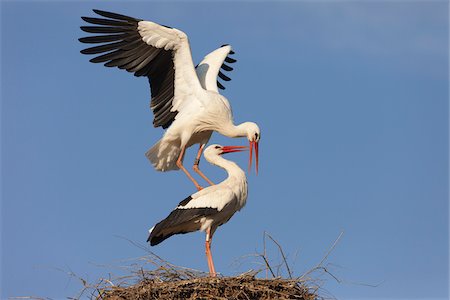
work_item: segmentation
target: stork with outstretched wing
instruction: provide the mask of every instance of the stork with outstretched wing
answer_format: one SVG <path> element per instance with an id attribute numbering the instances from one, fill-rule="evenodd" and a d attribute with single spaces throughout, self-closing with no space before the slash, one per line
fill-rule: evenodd
<path id="1" fill-rule="evenodd" d="M 201 154 L 214 131 L 229 137 L 246 137 L 250 144 L 249 169 L 251 168 L 253 148 L 255 153 L 256 172 L 258 168 L 258 145 L 260 138 L 260 129 L 254 122 L 245 122 L 238 125 L 234 124 L 230 105 L 227 99 L 218 92 L 225 87 L 217 80 L 217 76 L 226 81 L 231 80 L 220 70 L 231 71 L 232 67 L 226 64 L 236 62 L 229 55 L 234 53 L 230 45 L 224 45 L 206 56 L 200 64 L 195 68 L 193 63 L 187 35 L 178 29 L 114 13 L 98 10 L 93 11 L 103 18 L 82 17 L 83 20 L 95 26 L 81 26 L 82 31 L 95 34 L 78 40 L 83 43 L 100 44 L 80 51 L 84 54 L 101 54 L 89 60 L 94 63 L 102 63 L 106 66 L 124 69 L 138 77 L 143 76 L 148 77 L 151 89 L 151 108 L 154 114 L 153 124 L 166 130 L 163 136 L 146 154 L 156 170 L 163 171 L 182 169 L 199 190 L 203 189 L 182 164 L 186 149 L 195 144 L 200 144 L 194 164 L 194 170 L 210 184 L 215 184 L 198 169 Z"/>

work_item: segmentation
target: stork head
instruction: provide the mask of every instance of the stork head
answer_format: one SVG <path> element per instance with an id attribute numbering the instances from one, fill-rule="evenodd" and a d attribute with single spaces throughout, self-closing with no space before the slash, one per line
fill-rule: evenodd
<path id="1" fill-rule="evenodd" d="M 244 123 L 243 123 L 249 143 L 249 171 L 250 173 L 252 162 L 253 150 L 254 148 L 255 156 L 255 161 L 256 173 L 258 173 L 259 155 L 258 149 L 260 137 L 261 135 L 260 130 L 257 124 L 252 122 L 246 122 Z"/>
<path id="2" fill-rule="evenodd" d="M 215 162 L 218 158 L 220 156 L 223 154 L 234 152 L 239 152 L 248 150 L 248 146 L 223 146 L 216 144 L 207 147 L 203 153 L 204 157 L 205 156 L 206 160 L 213 164 L 215 164 Z"/>
<path id="3" fill-rule="evenodd" d="M 228 153 L 245 151 L 248 150 L 248 146 L 223 146 L 216 144 L 214 144 L 207 147 L 204 152 L 205 157 L 209 157 L 222 155 Z"/>

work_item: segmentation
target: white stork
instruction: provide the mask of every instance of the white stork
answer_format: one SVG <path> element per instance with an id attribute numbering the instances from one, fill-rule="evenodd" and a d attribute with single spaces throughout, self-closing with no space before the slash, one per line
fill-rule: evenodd
<path id="1" fill-rule="evenodd" d="M 232 71 L 231 67 L 225 64 L 236 62 L 227 55 L 234 53 L 229 45 L 224 45 L 206 56 L 196 69 L 193 63 L 187 35 L 178 29 L 114 13 L 97 10 L 92 10 L 103 18 L 81 17 L 85 21 L 98 26 L 80 26 L 84 32 L 99 34 L 78 39 L 81 43 L 103 44 L 82 50 L 83 54 L 102 54 L 90 60 L 94 63 L 103 63 L 108 67 L 116 67 L 132 72 L 136 76 L 147 76 L 151 87 L 151 108 L 154 114 L 153 124 L 166 130 L 163 137 L 145 154 L 157 171 L 164 171 L 182 169 L 194 183 L 198 190 L 202 188 L 183 166 L 183 160 L 186 148 L 196 144 L 200 145 L 193 167 L 195 171 L 210 184 L 215 184 L 198 169 L 200 156 L 213 131 L 229 137 L 246 137 L 250 143 L 249 169 L 251 168 L 253 148 L 255 150 L 256 172 L 258 168 L 258 144 L 260 137 L 259 127 L 254 122 L 247 122 L 234 126 L 231 108 L 227 99 L 218 93 L 218 88 L 224 89 L 223 85 L 217 81 L 217 76 L 226 81 L 231 80 L 219 70 Z"/>
<path id="2" fill-rule="evenodd" d="M 236 212 L 242 209 L 246 202 L 248 192 L 247 187 L 247 180 L 244 172 L 236 163 L 222 158 L 221 154 L 240 151 L 248 148 L 244 146 L 229 146 L 211 145 L 204 150 L 204 155 L 207 161 L 226 170 L 228 174 L 227 178 L 219 184 L 208 187 L 191 195 L 179 203 L 179 205 L 163 220 L 149 230 L 149 236 L 147 240 L 153 246 L 158 244 L 175 234 L 182 234 L 199 230 L 206 232 L 206 238 L 205 247 L 210 276 L 216 275 L 210 248 L 213 235 L 217 228 L 228 221 Z"/>

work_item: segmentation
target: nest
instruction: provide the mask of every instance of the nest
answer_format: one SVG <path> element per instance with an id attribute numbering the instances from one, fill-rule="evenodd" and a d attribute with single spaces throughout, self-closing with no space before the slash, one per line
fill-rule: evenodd
<path id="1" fill-rule="evenodd" d="M 147 256 L 139 258 L 139 262 L 131 266 L 127 270 L 128 275 L 111 279 L 101 279 L 96 285 L 85 286 L 91 293 L 91 299 L 113 300 L 166 299 L 299 299 L 308 300 L 317 299 L 317 286 L 310 284 L 309 279 L 299 278 L 291 278 L 273 277 L 269 279 L 257 278 L 262 270 L 252 271 L 233 277 L 210 277 L 208 273 L 173 265 L 152 253 Z M 154 266 L 152 270 L 144 266 L 149 264 Z"/>
<path id="2" fill-rule="evenodd" d="M 219 278 L 205 277 L 186 280 L 170 281 L 162 281 L 156 278 L 143 280 L 137 284 L 123 288 L 119 287 L 113 288 L 101 295 L 101 299 L 115 300 L 142 299 L 296 299 L 311 300 L 316 299 L 316 296 L 297 280 L 291 280 L 278 278 L 272 279 L 259 279 L 252 275 L 242 275 L 235 277 L 227 277 Z"/>
<path id="3" fill-rule="evenodd" d="M 300 299 L 307 300 L 326 299 L 322 295 L 318 295 L 320 289 L 323 295 L 321 278 L 314 275 L 322 275 L 326 274 L 339 281 L 335 276 L 328 271 L 325 262 L 330 253 L 334 248 L 342 235 L 339 236 L 320 263 L 299 277 L 294 277 L 291 271 L 285 255 L 280 245 L 269 235 L 265 233 L 264 237 L 266 236 L 274 242 L 278 248 L 283 259 L 281 264 L 274 266 L 270 264 L 266 252 L 265 239 L 264 243 L 264 253 L 252 255 L 263 260 L 262 268 L 256 271 L 252 270 L 240 275 L 232 277 L 210 277 L 208 273 L 188 268 L 177 266 L 168 262 L 146 248 L 148 247 L 129 241 L 134 245 L 146 251 L 148 255 L 133 259 L 127 260 L 128 264 L 120 266 L 123 276 L 114 276 L 110 275 L 106 278 L 101 278 L 93 285 L 70 271 L 69 275 L 78 278 L 84 285 L 79 295 L 69 299 L 80 299 L 88 294 L 88 298 L 99 300 L 116 300 L 173 299 Z M 287 272 L 287 278 L 281 277 L 280 270 L 283 266 Z M 265 271 L 265 278 L 260 278 L 263 271 Z"/>

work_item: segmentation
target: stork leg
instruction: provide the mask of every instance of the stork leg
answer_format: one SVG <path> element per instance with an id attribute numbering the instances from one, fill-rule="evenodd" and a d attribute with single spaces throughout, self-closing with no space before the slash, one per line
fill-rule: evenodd
<path id="1" fill-rule="evenodd" d="M 200 160 L 205 144 L 201 144 L 198 151 L 196 158 L 194 163 L 193 170 L 198 174 L 211 185 L 215 185 L 214 184 L 209 178 L 207 178 L 199 168 L 199 164 Z"/>
<path id="2" fill-rule="evenodd" d="M 209 227 L 206 231 L 206 238 L 205 247 L 209 271 L 211 277 L 216 277 L 216 273 L 215 269 L 211 252 L 211 243 L 212 237 L 210 234 L 210 229 Z"/>
<path id="3" fill-rule="evenodd" d="M 181 150 L 180 154 L 176 163 L 179 168 L 183 171 L 194 184 L 198 190 L 201 190 L 202 188 L 198 183 L 186 169 L 183 165 L 182 162 L 185 152 L 186 147 L 184 145 Z"/>

